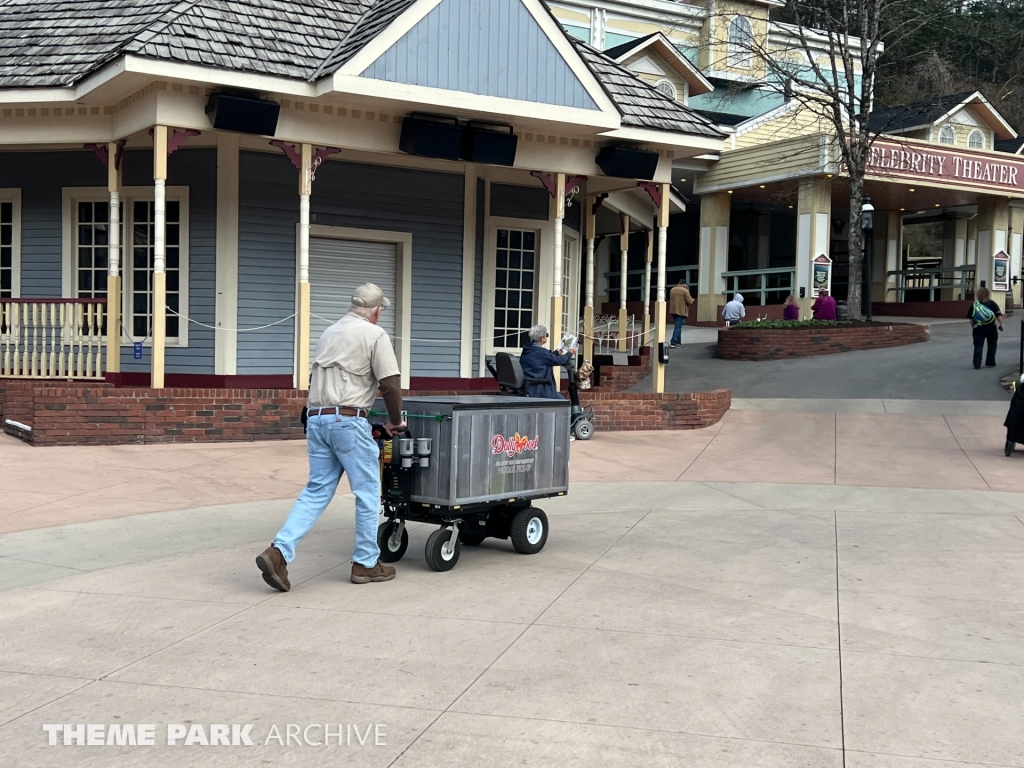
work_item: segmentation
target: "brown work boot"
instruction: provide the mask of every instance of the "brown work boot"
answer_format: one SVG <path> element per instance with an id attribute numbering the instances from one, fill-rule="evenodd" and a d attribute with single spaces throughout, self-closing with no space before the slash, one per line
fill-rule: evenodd
<path id="1" fill-rule="evenodd" d="M 378 561 L 373 567 L 369 568 L 357 563 L 352 563 L 351 576 L 351 582 L 357 584 L 362 584 L 374 582 L 382 582 L 389 581 L 395 578 L 396 574 L 396 569 L 390 565 L 385 565 Z"/>
<path id="2" fill-rule="evenodd" d="M 286 563 L 282 554 L 276 546 L 272 545 L 256 558 L 256 563 L 261 570 L 264 581 L 270 586 L 285 593 L 290 590 L 290 582 L 288 576 Z"/>

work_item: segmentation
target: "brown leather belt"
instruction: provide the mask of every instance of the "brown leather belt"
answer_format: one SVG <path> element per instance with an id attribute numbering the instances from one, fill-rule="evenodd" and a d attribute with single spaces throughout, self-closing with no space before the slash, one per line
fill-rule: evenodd
<path id="1" fill-rule="evenodd" d="M 307 416 L 312 417 L 320 415 L 336 415 L 362 417 L 368 418 L 369 414 L 368 410 L 359 408 L 338 406 L 326 406 L 324 407 L 313 407 L 308 409 Z"/>

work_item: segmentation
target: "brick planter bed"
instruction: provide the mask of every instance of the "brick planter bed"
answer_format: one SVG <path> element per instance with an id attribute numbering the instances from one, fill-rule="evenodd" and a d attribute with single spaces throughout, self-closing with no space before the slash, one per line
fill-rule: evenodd
<path id="1" fill-rule="evenodd" d="M 719 330 L 717 357 L 730 360 L 771 360 L 815 356 L 850 351 L 892 347 L 929 341 L 929 326 L 905 323 L 884 324 L 855 321 L 851 325 L 815 328 L 776 329 L 772 330 L 749 329 Z"/>
<path id="2" fill-rule="evenodd" d="M 595 428 L 599 431 L 678 430 L 697 429 L 710 426 L 720 421 L 731 404 L 731 390 L 716 390 L 711 392 L 693 393 L 639 393 L 586 391 L 579 393 L 582 406 L 593 405 L 595 413 Z"/>

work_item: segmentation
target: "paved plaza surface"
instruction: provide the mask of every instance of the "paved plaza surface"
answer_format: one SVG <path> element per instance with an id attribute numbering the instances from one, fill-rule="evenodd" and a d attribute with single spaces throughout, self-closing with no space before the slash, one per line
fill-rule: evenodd
<path id="1" fill-rule="evenodd" d="M 968 320 L 911 319 L 931 326 L 930 342 L 885 349 L 852 352 L 808 358 L 770 361 L 728 361 L 714 358 L 717 329 L 684 328 L 684 347 L 672 350 L 666 374 L 666 391 L 700 391 L 724 387 L 732 389 L 735 398 L 822 398 L 946 400 L 1005 400 L 1007 396 L 998 384 L 1002 376 L 1018 369 L 1020 352 L 1021 314 L 1019 309 L 1014 316 L 1005 319 L 1005 331 L 1000 334 L 996 368 L 975 370 L 972 365 L 973 343 Z M 638 391 L 649 391 L 650 383 L 644 380 L 634 388 Z M 906 318 L 877 318 L 901 322 L 911 320 Z"/>

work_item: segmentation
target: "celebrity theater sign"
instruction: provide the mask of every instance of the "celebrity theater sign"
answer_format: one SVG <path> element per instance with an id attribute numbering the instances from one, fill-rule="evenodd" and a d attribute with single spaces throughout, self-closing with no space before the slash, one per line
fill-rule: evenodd
<path id="1" fill-rule="evenodd" d="M 923 182 L 931 181 L 958 186 L 984 187 L 990 190 L 1024 194 L 1024 160 L 1018 160 L 1012 157 L 994 159 L 992 153 L 926 148 L 922 145 L 879 140 L 873 144 L 868 157 L 868 174 L 879 177 L 898 177 Z"/>

